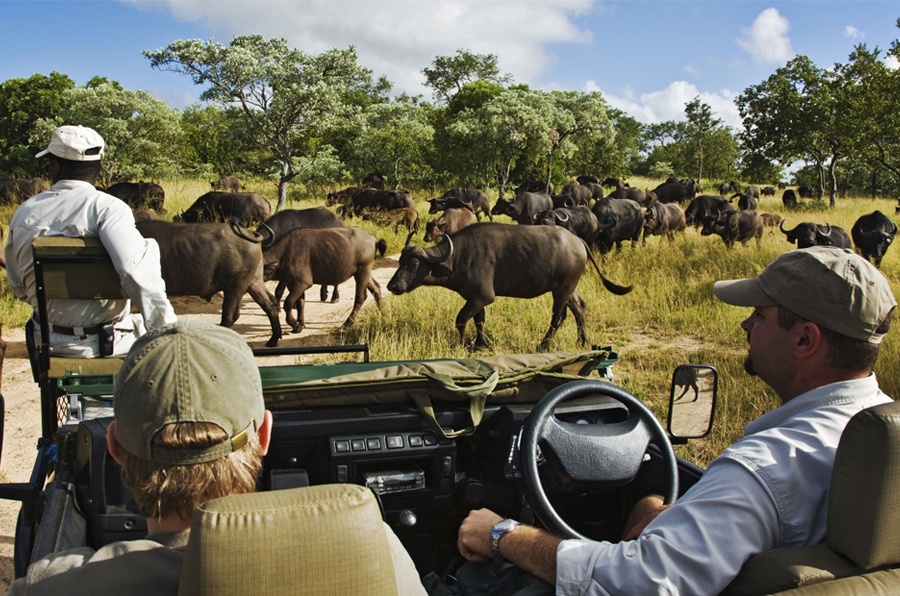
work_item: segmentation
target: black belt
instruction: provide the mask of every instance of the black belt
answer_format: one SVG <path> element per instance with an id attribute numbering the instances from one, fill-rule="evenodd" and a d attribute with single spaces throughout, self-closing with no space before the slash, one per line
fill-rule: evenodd
<path id="1" fill-rule="evenodd" d="M 88 326 L 77 328 L 64 326 L 51 323 L 51 331 L 55 333 L 79 337 L 83 338 L 88 335 L 98 335 L 101 333 L 103 325 Z M 75 329 L 81 329 L 82 333 L 77 333 Z"/>

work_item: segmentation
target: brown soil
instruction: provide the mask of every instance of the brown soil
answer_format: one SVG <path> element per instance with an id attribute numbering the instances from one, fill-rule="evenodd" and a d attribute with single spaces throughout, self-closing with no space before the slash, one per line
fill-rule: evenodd
<path id="1" fill-rule="evenodd" d="M 33 379 L 24 340 L 24 328 L 2 330 L 8 345 L 2 371 L 2 390 L 6 410 L 0 466 L 0 482 L 27 482 L 33 468 L 41 425 L 38 388 Z M 320 302 L 318 285 L 308 290 L 305 311 L 306 326 L 300 334 L 292 334 L 281 316 L 284 337 L 278 347 L 336 343 L 330 336 L 332 331 L 344 322 L 352 307 L 355 285 L 352 279 L 340 286 L 340 300 L 335 304 Z M 14 501 L 0 500 L 0 588 L 5 594 L 14 578 L 13 561 L 15 526 L 20 504 Z M 240 318 L 232 328 L 242 335 L 253 348 L 263 347 L 271 334 L 271 329 L 265 314 L 249 297 L 244 297 Z M 216 323 L 220 321 L 222 300 L 219 294 L 208 303 L 199 298 L 177 297 L 171 299 L 178 317 L 204 320 Z M 396 268 L 397 262 L 395 258 L 378 259 L 373 274 L 382 286 L 383 298 L 390 296 L 385 287 Z M 294 356 L 265 358 L 266 365 L 278 364 L 280 360 L 293 361 Z M 374 308 L 374 300 L 369 296 L 362 309 Z M 269 288 L 274 291 L 274 281 Z"/>

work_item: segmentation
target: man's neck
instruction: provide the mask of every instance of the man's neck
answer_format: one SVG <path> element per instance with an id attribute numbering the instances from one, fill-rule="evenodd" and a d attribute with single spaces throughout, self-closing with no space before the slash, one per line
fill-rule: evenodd
<path id="1" fill-rule="evenodd" d="M 870 375 L 872 371 L 859 371 L 855 372 L 847 371 L 839 371 L 831 370 L 830 373 L 824 371 L 820 371 L 814 377 L 806 378 L 804 377 L 796 378 L 789 388 L 781 395 L 782 403 L 786 403 L 796 397 L 809 391 L 834 383 L 845 381 L 863 379 Z"/>
<path id="2" fill-rule="evenodd" d="M 161 519 L 153 518 L 147 518 L 148 534 L 165 533 L 169 533 L 173 534 L 189 530 L 191 526 L 191 519 L 184 520 L 177 515 L 172 515 Z"/>

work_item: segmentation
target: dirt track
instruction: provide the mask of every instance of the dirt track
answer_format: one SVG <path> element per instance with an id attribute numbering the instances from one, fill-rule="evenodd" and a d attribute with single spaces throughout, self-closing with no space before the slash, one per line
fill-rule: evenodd
<path id="1" fill-rule="evenodd" d="M 0 476 L 4 482 L 27 482 L 34 464 L 37 441 L 41 428 L 38 390 L 32 376 L 24 340 L 24 329 L 3 329 L 8 346 L 2 374 L 2 389 L 6 410 Z M 301 334 L 292 334 L 282 320 L 282 329 L 285 335 L 278 347 L 334 343 L 329 338 L 330 331 L 341 325 L 348 315 L 352 306 L 355 284 L 352 279 L 340 286 L 340 301 L 336 304 L 319 302 L 318 285 L 308 291 L 305 312 L 306 326 Z M 0 588 L 5 594 L 14 578 L 13 561 L 15 526 L 19 508 L 19 502 L 0 500 Z M 272 333 L 266 314 L 246 295 L 242 304 L 240 320 L 232 327 L 244 337 L 252 348 L 263 347 Z M 178 297 L 171 299 L 178 317 L 206 320 L 217 324 L 221 315 L 221 296 L 216 296 L 209 304 L 198 298 Z M 397 265 L 396 256 L 377 260 L 373 275 L 381 283 L 384 299 L 390 295 L 385 288 Z M 373 299 L 369 297 L 362 309 L 375 308 Z M 273 358 L 266 358 L 265 363 L 270 365 L 279 362 Z M 277 357 L 288 360 L 293 357 Z M 274 290 L 274 283 L 269 287 Z"/>

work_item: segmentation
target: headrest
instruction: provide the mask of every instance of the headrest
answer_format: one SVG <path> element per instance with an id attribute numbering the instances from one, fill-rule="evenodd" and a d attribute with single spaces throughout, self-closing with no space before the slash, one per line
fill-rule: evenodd
<path id="1" fill-rule="evenodd" d="M 367 489 L 353 484 L 333 484 L 229 496 L 209 501 L 196 510 L 181 575 L 179 596 L 242 596 L 248 594 L 285 595 L 358 594 L 397 594 L 397 585 L 389 545 L 378 504 L 373 493 Z"/>
<path id="2" fill-rule="evenodd" d="M 894 402 L 862 410 L 852 418 L 842 434 L 836 454 L 829 499 L 827 543 L 831 548 L 847 557 L 859 566 L 867 569 L 883 565 L 900 563 L 900 490 L 896 490 L 900 483 L 900 404 Z"/>

